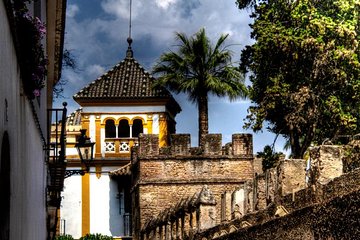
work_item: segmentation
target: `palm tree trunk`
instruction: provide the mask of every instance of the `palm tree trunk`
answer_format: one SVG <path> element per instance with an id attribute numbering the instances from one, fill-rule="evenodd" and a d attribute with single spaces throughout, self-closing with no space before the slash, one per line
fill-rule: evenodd
<path id="1" fill-rule="evenodd" d="M 205 145 L 205 137 L 208 133 L 208 98 L 206 93 L 204 96 L 199 96 L 198 103 L 198 111 L 199 131 L 199 147 L 203 149 L 204 149 Z"/>

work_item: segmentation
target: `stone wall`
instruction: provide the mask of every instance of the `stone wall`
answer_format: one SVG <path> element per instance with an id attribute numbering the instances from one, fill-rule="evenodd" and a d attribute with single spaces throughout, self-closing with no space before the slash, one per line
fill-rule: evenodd
<path id="1" fill-rule="evenodd" d="M 137 212 L 135 218 L 139 220 L 135 229 L 142 229 L 141 239 L 299 239 L 358 239 L 360 233 L 357 229 L 355 221 L 359 216 L 356 205 L 360 203 L 359 193 L 360 189 L 360 170 L 344 174 L 342 147 L 325 145 L 311 149 L 309 161 L 300 159 L 280 160 L 277 166 L 262 173 L 260 167 L 261 160 L 254 161 L 251 150 L 246 146 L 252 146 L 249 142 L 249 135 L 235 135 L 232 142 L 220 148 L 221 135 L 210 135 L 205 138 L 209 141 L 205 149 L 190 148 L 189 135 L 177 135 L 171 136 L 177 145 L 157 150 L 155 136 L 144 136 L 143 141 L 153 147 L 141 148 L 136 154 L 133 163 L 136 168 L 134 193 Z M 192 204 L 193 200 L 203 191 L 205 184 L 211 193 L 211 204 L 200 205 Z M 343 227 L 342 222 L 349 226 Z"/>
<path id="2" fill-rule="evenodd" d="M 330 181 L 325 185 L 320 185 L 316 188 L 310 187 L 299 191 L 294 194 L 287 195 L 280 199 L 279 205 L 271 204 L 265 209 L 248 214 L 239 219 L 224 223 L 202 232 L 195 235 L 193 239 L 205 240 L 208 239 L 231 239 L 238 240 L 253 239 L 262 240 L 273 239 L 290 240 L 297 239 L 302 240 L 325 239 L 360 239 L 360 231 L 358 227 L 358 220 L 360 216 L 358 209 L 360 205 L 360 168 L 349 173 L 345 174 Z"/>
<path id="3" fill-rule="evenodd" d="M 269 170 L 262 174 L 256 174 L 254 180 L 254 211 L 248 213 L 240 218 L 225 222 L 195 235 L 193 239 L 282 239 L 286 240 L 295 239 L 359 239 L 360 235 L 358 227 L 360 197 L 360 168 L 344 174 L 341 151 L 342 146 L 322 145 L 311 150 L 310 164 L 306 165 L 306 160 L 282 160 L 277 167 Z M 305 178 L 307 173 L 310 178 Z"/>
<path id="4" fill-rule="evenodd" d="M 342 148 L 338 146 L 334 145 L 323 145 L 323 146 L 311 148 L 310 152 L 311 162 L 311 168 L 310 183 L 312 185 L 322 184 L 326 184 L 334 178 L 342 175 L 344 171 L 343 170 L 343 161 L 341 156 Z"/>
<path id="5" fill-rule="evenodd" d="M 298 191 L 306 187 L 306 161 L 301 159 L 284 159 L 279 162 L 277 166 L 271 169 L 266 170 L 266 172 L 261 174 L 256 174 L 254 180 L 254 186 L 255 184 L 254 192 L 255 196 L 254 201 L 254 210 L 259 210 L 264 209 L 270 204 L 274 202 L 278 203 L 281 198 L 286 195 L 290 194 L 294 194 Z"/>
<path id="6" fill-rule="evenodd" d="M 157 216 L 165 209 L 171 207 L 182 199 L 191 196 L 200 191 L 206 184 L 214 196 L 214 202 L 219 203 L 222 201 L 222 195 L 225 191 L 231 193 L 243 186 L 245 182 L 253 180 L 253 173 L 252 136 L 248 134 L 234 134 L 232 143 L 228 144 L 223 147 L 221 145 L 221 135 L 217 134 L 209 134 L 206 138 L 207 142 L 204 149 L 194 148 L 190 148 L 190 135 L 186 134 L 175 134 L 171 136 L 172 144 L 168 147 L 158 149 L 158 135 L 140 135 L 138 150 L 133 155 L 132 163 L 133 165 L 133 189 L 134 229 L 142 229 L 147 221 L 152 218 Z M 216 225 L 221 222 L 221 204 L 216 204 L 214 216 Z M 138 233 L 134 232 L 134 237 L 138 238 Z"/>

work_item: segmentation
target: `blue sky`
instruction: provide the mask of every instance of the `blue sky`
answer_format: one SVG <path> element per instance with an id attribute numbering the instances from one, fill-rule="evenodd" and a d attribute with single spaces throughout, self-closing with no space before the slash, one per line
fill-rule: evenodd
<path id="1" fill-rule="evenodd" d="M 174 32 L 183 32 L 190 35 L 196 32 L 201 28 L 205 28 L 207 35 L 215 42 L 221 34 L 229 33 L 227 43 L 233 52 L 233 63 L 238 65 L 241 49 L 245 46 L 252 43 L 249 24 L 251 21 L 249 17 L 250 12 L 243 10 L 238 10 L 234 0 L 132 0 L 132 33 L 134 57 L 144 68 L 150 71 L 155 62 L 164 51 L 175 50 Z M 56 99 L 54 105 L 59 108 L 64 100 L 69 103 L 69 113 L 80 107 L 73 101 L 72 96 L 82 88 L 110 69 L 124 58 L 127 47 L 127 39 L 129 32 L 129 0 L 68 0 L 67 6 L 66 23 L 65 48 L 71 51 L 77 62 L 77 70 L 63 69 L 62 76 L 67 82 L 62 98 Z M 209 133 L 223 133 L 223 143 L 230 142 L 232 133 L 253 132 L 243 129 L 244 119 L 247 114 L 247 109 L 250 104 L 250 100 L 239 100 L 231 103 L 225 98 L 210 97 L 209 106 Z M 176 119 L 178 133 L 191 133 L 193 146 L 197 145 L 198 128 L 197 123 L 197 108 L 187 100 L 186 95 L 173 95 L 183 109 Z M 275 136 L 265 130 L 261 133 L 254 134 L 254 153 L 261 151 L 266 144 L 272 144 Z M 279 138 L 275 147 L 277 151 L 282 151 L 284 140 Z"/>

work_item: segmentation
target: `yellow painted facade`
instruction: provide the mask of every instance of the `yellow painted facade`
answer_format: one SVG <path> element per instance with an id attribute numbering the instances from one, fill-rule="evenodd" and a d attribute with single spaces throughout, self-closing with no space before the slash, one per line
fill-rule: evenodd
<path id="1" fill-rule="evenodd" d="M 163 114 L 161 114 L 159 118 L 159 143 L 160 147 L 166 146 L 168 143 L 168 125 L 166 120 L 166 116 Z"/>
<path id="2" fill-rule="evenodd" d="M 87 172 L 82 178 L 82 236 L 86 235 L 86 234 L 90 233 L 90 176 Z"/>
<path id="3" fill-rule="evenodd" d="M 96 160 L 96 164 L 94 164 L 96 177 L 99 179 L 102 175 L 103 165 L 106 161 L 103 161 L 109 158 L 119 158 L 128 157 L 130 162 L 130 151 L 126 153 L 121 153 L 116 150 L 120 149 L 121 138 L 105 138 L 104 134 L 107 120 L 113 120 L 117 128 L 122 119 L 126 119 L 129 123 L 129 126 L 133 124 L 135 119 L 141 120 L 143 124 L 143 132 L 150 134 L 152 134 L 154 129 L 158 129 L 159 141 L 159 146 L 166 146 L 169 133 L 167 118 L 166 113 L 155 113 L 151 112 L 143 114 L 146 118 L 134 115 L 126 117 L 124 113 L 118 112 L 120 113 L 104 114 L 105 115 L 112 115 L 104 118 L 103 114 L 88 112 L 86 113 L 82 113 L 81 123 L 79 128 L 71 132 L 71 128 L 68 129 L 69 137 L 67 144 L 68 152 L 67 158 L 70 161 L 78 161 L 78 156 L 75 154 L 68 154 L 70 153 L 69 149 L 73 149 L 73 153 L 75 150 L 76 137 L 72 136 L 72 134 L 79 133 L 79 129 L 87 129 L 87 136 L 90 132 L 95 132 L 95 140 L 94 159 Z M 81 177 L 81 210 L 82 214 L 81 219 L 81 232 L 82 236 L 92 233 L 90 225 L 91 219 L 90 196 L 91 187 L 90 178 L 90 174 L 88 173 Z M 104 143 L 108 141 L 114 141 L 116 151 L 113 153 L 104 153 Z M 130 148 L 137 144 L 137 140 L 134 138 L 129 138 L 129 144 Z M 153 121 L 154 113 L 159 116 L 157 122 Z M 95 124 L 91 126 L 90 118 L 95 119 Z M 74 166 L 84 167 L 79 163 L 73 162 Z M 94 125 L 96 129 L 89 129 Z M 122 238 L 113 238 L 117 240 Z"/>
<path id="4" fill-rule="evenodd" d="M 75 223 L 67 222 L 74 227 L 79 220 L 81 223 L 81 231 L 76 226 L 75 234 L 84 236 L 89 233 L 114 233 L 118 240 L 123 236 L 129 237 L 132 232 L 126 232 L 125 227 L 126 220 L 131 226 L 131 200 L 130 196 L 131 180 L 130 160 L 131 148 L 138 145 L 138 137 L 139 133 L 150 134 L 158 134 L 160 147 L 167 146 L 170 133 L 175 133 L 175 115 L 181 111 L 180 106 L 166 89 L 154 90 L 151 86 L 154 79 L 142 66 L 133 59 L 131 49 L 129 45 L 126 58 L 111 70 L 84 88 L 74 96 L 75 101 L 83 108 L 72 114 L 67 127 L 67 147 L 66 151 L 67 167 L 75 169 L 84 168 L 85 165 L 81 163 L 75 147 L 76 135 L 80 133 L 79 129 L 87 129 L 86 135 L 95 143 L 94 158 L 89 168 L 90 172 L 81 177 L 77 185 L 69 186 L 66 197 L 70 206 L 76 206 L 81 199 L 81 219 L 74 217 L 71 209 L 62 214 Z M 111 179 L 111 172 L 127 169 L 124 175 Z M 76 192 L 81 186 L 81 195 L 71 203 L 72 198 L 71 191 Z M 91 209 L 92 205 L 96 205 L 96 209 Z M 95 226 L 95 222 L 102 227 Z"/>
<path id="5" fill-rule="evenodd" d="M 100 136 L 101 130 L 101 120 L 99 115 L 97 115 L 95 121 L 95 125 L 96 129 L 95 134 L 96 132 L 96 143 L 98 143 L 94 146 L 96 146 L 95 153 L 95 158 L 97 158 L 101 157 L 101 138 L 100 140 L 101 134 Z"/>

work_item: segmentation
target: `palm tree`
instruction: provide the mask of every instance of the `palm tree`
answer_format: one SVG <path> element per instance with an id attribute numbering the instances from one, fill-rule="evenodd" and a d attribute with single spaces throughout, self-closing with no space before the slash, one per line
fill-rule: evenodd
<path id="1" fill-rule="evenodd" d="M 172 51 L 162 54 L 153 69 L 153 74 L 160 74 L 154 85 L 155 86 L 164 86 L 177 93 L 184 92 L 188 95 L 189 100 L 198 105 L 199 141 L 199 146 L 203 149 L 205 141 L 205 135 L 208 134 L 208 94 L 211 93 L 219 97 L 228 96 L 231 101 L 239 97 L 246 97 L 247 93 L 247 89 L 244 83 L 244 76 L 231 64 L 231 52 L 224 44 L 228 34 L 220 36 L 214 48 L 206 35 L 204 28 L 189 38 L 183 33 L 176 33 L 176 39 L 179 44 L 177 52 Z"/>

